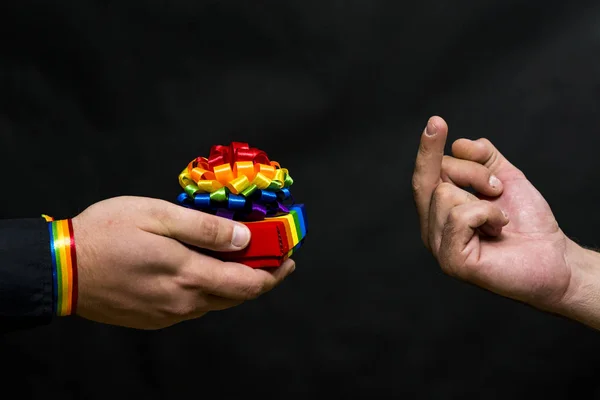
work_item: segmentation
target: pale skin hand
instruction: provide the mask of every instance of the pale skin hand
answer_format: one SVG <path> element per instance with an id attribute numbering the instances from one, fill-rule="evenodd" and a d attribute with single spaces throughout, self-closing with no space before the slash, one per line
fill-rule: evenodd
<path id="1" fill-rule="evenodd" d="M 540 309 L 578 320 L 600 329 L 600 300 L 592 305 L 592 299 L 598 300 L 600 291 L 598 272 L 600 261 L 596 253 L 583 249 L 567 237 L 560 228 L 547 202 L 520 170 L 513 165 L 485 138 L 474 141 L 463 139 L 455 141 L 452 146 L 453 157 L 443 155 L 448 131 L 447 123 L 439 117 L 432 117 L 422 135 L 413 177 L 413 192 L 420 220 L 422 239 L 439 263 L 445 273 L 493 292 L 528 304 Z M 461 188 L 472 186 L 478 194 L 474 196 Z M 498 178 L 490 183 L 491 176 Z"/>
<path id="2" fill-rule="evenodd" d="M 198 249 L 221 251 L 239 250 L 247 246 L 250 238 L 248 229 L 235 222 L 159 200 L 135 197 L 119 197 L 96 203 L 73 219 L 78 261 L 79 285 L 77 314 L 84 318 L 103 323 L 141 329 L 160 329 L 183 321 L 200 317 L 210 311 L 227 309 L 256 298 L 278 286 L 295 268 L 294 261 L 288 260 L 278 269 L 255 269 L 239 264 L 220 261 L 202 254 Z M 242 230 L 233 230 L 236 226 Z"/>

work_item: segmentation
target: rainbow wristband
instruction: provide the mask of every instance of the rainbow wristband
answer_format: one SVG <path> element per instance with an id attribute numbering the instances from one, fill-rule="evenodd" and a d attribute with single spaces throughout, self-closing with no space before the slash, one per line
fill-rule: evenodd
<path id="1" fill-rule="evenodd" d="M 56 221 L 51 217 L 43 215 L 48 223 L 50 238 L 50 246 L 52 262 L 53 290 L 53 310 L 55 315 L 60 316 L 66 316 L 74 314 L 76 310 L 77 304 L 78 285 L 76 249 L 73 228 L 71 219 L 61 220 Z"/>

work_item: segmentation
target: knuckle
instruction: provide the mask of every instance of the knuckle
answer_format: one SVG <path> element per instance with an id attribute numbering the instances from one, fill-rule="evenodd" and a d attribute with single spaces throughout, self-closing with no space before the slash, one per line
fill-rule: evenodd
<path id="1" fill-rule="evenodd" d="M 447 223 L 444 228 L 444 233 L 449 235 L 453 235 L 456 228 L 455 227 L 461 224 L 461 223 L 463 219 L 463 214 L 455 207 L 456 208 L 452 208 L 448 214 Z"/>
<path id="2" fill-rule="evenodd" d="M 224 240 L 224 236 L 222 232 L 222 226 L 220 222 L 215 218 L 209 217 L 203 218 L 200 227 L 200 233 L 202 237 L 205 242 L 211 245 L 217 245 Z"/>
<path id="3" fill-rule="evenodd" d="M 169 227 L 169 221 L 172 217 L 166 207 L 161 207 L 151 206 L 146 211 L 151 218 L 158 223 L 157 229 L 162 232 L 165 236 L 172 236 L 173 233 Z"/>
<path id="4" fill-rule="evenodd" d="M 446 251 L 450 246 L 452 239 L 457 233 L 457 228 L 454 223 L 449 220 L 453 218 L 449 215 L 448 220 L 450 221 L 444 225 L 442 229 L 441 238 L 441 247 L 442 251 Z"/>
<path id="5" fill-rule="evenodd" d="M 491 141 L 488 138 L 482 137 L 476 140 L 476 141 L 480 143 L 481 143 L 487 147 L 492 146 L 492 145 Z"/>
<path id="6" fill-rule="evenodd" d="M 169 215 L 168 211 L 165 207 L 161 207 L 153 206 L 148 208 L 147 212 L 154 218 L 161 221 L 165 221 L 168 217 Z"/>
<path id="7" fill-rule="evenodd" d="M 201 290 L 203 287 L 203 280 L 200 275 L 194 270 L 198 267 L 192 263 L 192 258 L 185 262 L 186 267 L 178 269 L 174 278 L 177 290 Z"/>
<path id="8" fill-rule="evenodd" d="M 437 202 L 443 202 L 451 198 L 452 198 L 454 191 L 454 187 L 451 183 L 445 182 L 441 182 L 436 188 L 434 192 L 434 198 L 435 198 Z"/>
<path id="9" fill-rule="evenodd" d="M 483 164 L 488 167 L 495 165 L 499 159 L 499 153 L 495 147 L 489 139 L 485 138 L 480 138 L 476 142 L 482 144 L 486 152 L 485 160 L 483 160 Z"/>

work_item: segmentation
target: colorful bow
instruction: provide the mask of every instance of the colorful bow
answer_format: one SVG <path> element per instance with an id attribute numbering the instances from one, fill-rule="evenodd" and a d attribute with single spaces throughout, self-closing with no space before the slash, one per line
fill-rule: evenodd
<path id="1" fill-rule="evenodd" d="M 199 157 L 191 161 L 179 176 L 179 184 L 185 191 L 178 196 L 178 201 L 182 206 L 216 214 L 227 218 L 245 221 L 256 221 L 289 213 L 288 207 L 294 203 L 289 188 L 293 183 L 287 169 L 281 167 L 277 161 L 270 161 L 265 151 L 249 147 L 248 143 L 232 142 L 229 146 L 217 145 L 212 147 L 208 158 Z"/>

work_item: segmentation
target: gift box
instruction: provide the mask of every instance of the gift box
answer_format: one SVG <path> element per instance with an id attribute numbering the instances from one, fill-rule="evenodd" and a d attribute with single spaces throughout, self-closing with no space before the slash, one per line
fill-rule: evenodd
<path id="1" fill-rule="evenodd" d="M 288 170 L 281 167 L 278 162 L 270 160 L 264 151 L 254 148 L 243 142 L 233 142 L 228 146 L 218 145 L 212 147 L 208 157 L 199 157 L 191 161 L 179 176 L 179 183 L 183 191 L 178 198 L 178 203 L 183 206 L 238 221 L 248 226 L 251 232 L 251 241 L 245 249 L 235 252 L 218 252 L 206 251 L 207 254 L 225 261 L 239 262 L 253 268 L 278 267 L 301 247 L 304 242 L 307 231 L 307 222 L 304 204 L 296 204 L 290 190 L 293 182 Z"/>
<path id="2" fill-rule="evenodd" d="M 250 222 L 242 222 L 251 230 L 251 239 L 249 245 L 242 251 L 221 253 L 210 252 L 210 254 L 226 261 L 239 262 L 254 268 L 278 267 L 301 247 L 306 235 L 306 224 L 304 206 L 301 204 L 290 207 L 289 214 L 281 216 L 266 218 L 262 221 Z"/>

